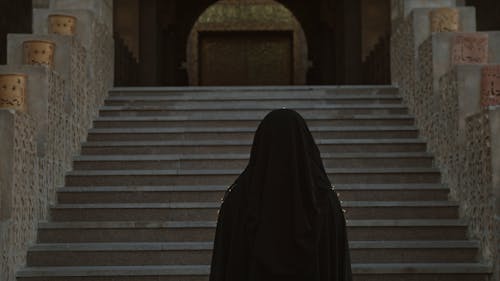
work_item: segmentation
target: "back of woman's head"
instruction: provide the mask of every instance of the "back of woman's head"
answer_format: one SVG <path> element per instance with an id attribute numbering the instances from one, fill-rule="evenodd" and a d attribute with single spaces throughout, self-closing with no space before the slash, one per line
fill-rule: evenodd
<path id="1" fill-rule="evenodd" d="M 318 149 L 304 119 L 297 112 L 287 109 L 279 109 L 269 113 L 260 124 L 255 134 L 248 166 L 237 181 L 243 193 L 245 218 L 247 231 L 255 238 L 251 247 L 259 261 L 278 273 L 292 272 L 300 269 L 313 256 L 318 233 L 318 216 L 324 206 L 324 191 L 330 189 L 330 183 L 323 166 Z"/>
<path id="2" fill-rule="evenodd" d="M 279 109 L 272 111 L 266 115 L 259 125 L 255 134 L 253 141 L 248 169 L 262 172 L 266 170 L 270 172 L 279 173 L 282 177 L 291 176 L 292 172 L 306 175 L 310 173 L 317 175 L 321 173 L 321 181 L 326 180 L 322 177 L 325 173 L 321 159 L 320 152 L 304 119 L 300 114 L 293 110 L 287 109 Z M 318 181 L 318 179 L 310 178 L 314 181 Z"/>

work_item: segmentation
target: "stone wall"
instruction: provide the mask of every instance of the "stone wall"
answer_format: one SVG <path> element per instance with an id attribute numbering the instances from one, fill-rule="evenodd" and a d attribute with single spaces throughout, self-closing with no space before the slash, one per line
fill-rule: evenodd
<path id="1" fill-rule="evenodd" d="M 36 222 L 40 219 L 47 217 L 46 205 L 47 191 L 41 187 L 41 182 L 45 180 L 49 180 L 50 176 L 42 175 L 39 160 L 37 156 L 37 148 L 36 141 L 34 137 L 36 121 L 29 114 L 21 113 L 19 114 L 13 114 L 14 132 L 12 183 L 13 191 L 11 195 L 11 214 L 8 220 L 2 222 L 1 231 L 2 233 L 0 243 L 3 247 L 1 264 L 2 271 L 0 277 L 4 280 L 15 280 L 15 269 L 24 264 L 25 260 L 26 250 L 32 241 L 36 240 Z"/>
<path id="2" fill-rule="evenodd" d="M 27 249 L 36 239 L 37 222 L 48 219 L 48 207 L 56 202 L 56 188 L 64 186 L 64 176 L 72 167 L 72 158 L 79 153 L 81 142 L 85 140 L 86 133 L 104 100 L 113 80 L 113 50 L 112 27 L 109 20 L 104 18 L 107 12 L 99 9 L 112 10 L 111 1 L 63 1 L 64 7 L 60 6 L 60 1 L 51 1 L 49 9 L 35 10 L 34 17 L 34 35 L 9 35 L 9 65 L 0 66 L 0 73 L 23 73 L 28 76 L 27 95 L 27 112 L 0 109 L 0 151 L 2 158 L 0 170 L 0 281 L 14 281 L 16 271 L 25 265 Z M 54 67 L 22 65 L 22 56 L 18 57 L 18 44 L 26 39 L 48 39 L 58 42 L 59 59 Z M 80 25 L 75 36 L 47 35 L 47 15 L 53 13 L 62 13 L 76 16 Z M 71 3 L 77 6 L 71 8 Z"/>
<path id="3" fill-rule="evenodd" d="M 491 138 L 491 125 L 489 121 L 489 111 L 486 110 L 468 117 L 467 118 L 465 150 L 460 155 L 462 159 L 459 163 L 461 166 L 462 175 L 456 175 L 460 181 L 454 197 L 461 199 L 462 204 L 461 209 L 463 216 L 468 218 L 469 232 L 479 239 L 482 245 L 482 252 L 484 257 L 490 260 L 495 260 L 497 257 L 496 249 L 498 245 L 495 235 L 495 205 L 492 183 Z"/>
<path id="4" fill-rule="evenodd" d="M 429 151 L 435 156 L 435 164 L 442 171 L 442 182 L 450 188 L 450 199 L 460 203 L 460 216 L 469 224 L 469 238 L 479 240 L 481 249 L 480 255 L 481 261 L 492 266 L 495 273 L 491 280 L 500 281 L 499 268 L 500 257 L 499 250 L 500 226 L 498 222 L 500 198 L 498 182 L 494 180 L 500 176 L 500 134 L 494 132 L 500 131 L 500 107 L 481 108 L 480 104 L 481 96 L 481 68 L 487 63 L 498 63 L 497 33 L 489 33 L 489 61 L 485 62 L 456 65 L 451 62 L 451 50 L 454 36 L 464 31 L 471 32 L 476 29 L 469 8 L 461 8 L 460 30 L 455 32 L 434 33 L 421 28 L 429 26 L 429 13 L 432 9 L 425 9 L 425 0 L 422 8 L 408 11 L 408 15 L 393 22 L 393 34 L 391 40 L 391 48 L 392 82 L 399 86 L 404 101 L 414 116 L 421 135 L 427 142 Z M 472 36 L 484 36 L 473 32 Z"/>
<path id="5" fill-rule="evenodd" d="M 451 188 L 450 198 L 460 202 L 460 215 L 467 220 L 471 237 L 480 241 L 481 245 L 481 254 L 483 261 L 492 263 L 498 259 L 497 252 L 496 233 L 497 229 L 495 218 L 495 197 L 493 193 L 492 177 L 493 173 L 492 166 L 491 135 L 492 127 L 489 121 L 490 110 L 486 109 L 474 114 L 465 117 L 465 129 L 459 129 L 459 125 L 461 116 L 458 109 L 460 98 L 459 93 L 458 72 L 457 69 L 442 77 L 440 85 L 442 98 L 439 104 L 441 111 L 436 123 L 441 125 L 434 127 L 429 138 L 429 143 L 436 151 L 436 161 L 443 173 L 443 179 Z"/>
<path id="6" fill-rule="evenodd" d="M 413 99 L 415 90 L 416 64 L 415 53 L 416 51 L 413 42 L 415 41 L 414 34 L 413 19 L 411 14 L 400 24 L 398 29 L 394 29 L 391 38 L 391 78 L 393 82 L 396 82 L 405 101 L 409 107 L 411 114 L 414 107 L 414 103 Z"/>

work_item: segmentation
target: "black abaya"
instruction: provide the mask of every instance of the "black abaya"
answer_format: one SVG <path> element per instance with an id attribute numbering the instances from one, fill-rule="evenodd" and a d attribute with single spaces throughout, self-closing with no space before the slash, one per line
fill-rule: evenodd
<path id="1" fill-rule="evenodd" d="M 319 151 L 303 118 L 295 110 L 281 109 L 270 112 L 260 124 L 255 134 L 248 166 L 231 186 L 225 194 L 218 218 L 210 276 L 210 281 L 343 281 L 352 280 L 350 257 L 346 229 L 346 221 L 337 195 L 328 178 L 321 160 Z"/>

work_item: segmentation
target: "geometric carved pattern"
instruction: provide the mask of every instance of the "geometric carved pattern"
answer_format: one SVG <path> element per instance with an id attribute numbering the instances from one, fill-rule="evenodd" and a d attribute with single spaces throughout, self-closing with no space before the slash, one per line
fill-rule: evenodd
<path id="1" fill-rule="evenodd" d="M 63 35 L 74 35 L 76 22 L 76 17 L 68 15 L 62 15 L 59 14 L 55 15 L 50 15 L 49 18 L 49 33 Z"/>
<path id="2" fill-rule="evenodd" d="M 452 65 L 459 64 L 486 64 L 488 61 L 488 34 L 480 33 L 470 33 L 466 34 L 459 34 L 454 37 L 452 43 Z"/>
<path id="3" fill-rule="evenodd" d="M 459 29 L 459 13 L 458 9 L 454 8 L 439 8 L 433 10 L 430 12 L 431 26 L 431 32 L 457 32 Z"/>
<path id="4" fill-rule="evenodd" d="M 481 80 L 481 105 L 484 107 L 500 105 L 500 65 L 493 65 L 489 66 L 482 67 Z"/>
<path id="5" fill-rule="evenodd" d="M 25 111 L 26 85 L 26 75 L 22 74 L 0 74 L 0 108 L 5 109 L 12 109 L 21 111 Z"/>
<path id="6" fill-rule="evenodd" d="M 34 65 L 38 64 L 43 65 L 47 65 L 51 67 L 53 66 L 55 45 L 52 41 L 37 40 L 33 40 L 31 41 L 26 41 L 23 43 L 24 53 L 24 63 L 27 64 Z"/>

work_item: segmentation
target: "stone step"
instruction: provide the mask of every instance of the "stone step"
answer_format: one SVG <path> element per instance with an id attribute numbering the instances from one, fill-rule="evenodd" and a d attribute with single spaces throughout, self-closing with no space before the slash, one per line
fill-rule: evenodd
<path id="1" fill-rule="evenodd" d="M 252 140 L 256 130 L 254 127 L 230 128 L 212 128 L 208 127 L 202 128 L 111 128 L 89 129 L 87 141 L 139 141 L 174 140 Z M 314 138 L 335 139 L 357 139 L 355 138 L 368 139 L 407 138 L 418 138 L 418 132 L 416 128 L 412 126 L 362 126 L 360 127 L 311 127 L 310 130 Z"/>
<path id="2" fill-rule="evenodd" d="M 53 222 L 40 223 L 38 229 L 38 243 L 71 243 L 106 242 L 194 242 L 213 241 L 216 221 L 163 221 L 121 221 L 87 222 L 83 221 Z M 348 236 L 350 241 L 380 241 L 403 240 L 467 240 L 467 226 L 465 222 L 455 219 L 409 219 L 387 220 L 368 220 L 348 219 L 347 224 Z"/>
<path id="3" fill-rule="evenodd" d="M 222 116 L 209 118 L 205 117 L 166 116 L 161 117 L 147 116 L 128 116 L 119 117 L 99 117 L 94 122 L 94 128 L 118 128 L 141 127 L 146 128 L 153 127 L 176 128 L 209 127 L 218 127 L 222 128 L 231 127 L 252 127 L 256 128 L 264 116 L 253 117 L 235 116 Z M 408 115 L 363 115 L 328 117 L 313 115 L 315 116 L 303 116 L 309 126 L 409 126 L 414 126 L 414 118 Z"/>
<path id="4" fill-rule="evenodd" d="M 74 170 L 98 170 L 133 169 L 242 169 L 247 165 L 249 156 L 246 154 L 199 154 L 169 155 L 89 155 L 76 157 L 73 164 Z M 350 167 L 355 168 L 384 167 L 388 168 L 405 167 L 431 167 L 433 164 L 433 158 L 430 154 L 423 152 L 409 152 L 405 153 L 327 153 L 322 155 L 322 159 L 326 168 L 335 168 Z"/>
<path id="5" fill-rule="evenodd" d="M 145 154 L 202 154 L 237 153 L 249 153 L 252 142 L 250 140 L 242 141 L 199 141 L 127 141 L 105 142 L 89 142 L 82 144 L 82 155 L 121 155 L 126 154 L 130 155 Z M 316 143 L 322 153 L 341 152 L 426 152 L 426 143 L 419 139 L 411 138 L 413 139 L 336 139 L 332 140 L 322 139 L 316 139 Z"/>
<path id="6" fill-rule="evenodd" d="M 145 95 L 120 97 L 122 96 L 112 96 L 107 98 L 105 102 L 105 106 L 193 106 L 191 107 L 219 106 L 222 102 L 225 106 L 242 107 L 254 106 L 258 107 L 262 105 L 278 107 L 314 106 L 319 105 L 335 105 L 354 104 L 358 105 L 369 104 L 402 104 L 402 98 L 394 95 L 360 95 L 354 96 L 342 95 L 306 94 L 299 96 L 269 97 L 265 98 L 261 97 L 241 97 L 237 96 L 216 98 L 208 96 L 191 97 L 181 96 L 153 96 Z"/>
<path id="7" fill-rule="evenodd" d="M 207 281 L 210 267 L 206 265 L 188 265 L 184 266 L 174 265 L 156 265 L 154 266 L 104 266 L 82 267 L 31 267 L 20 270 L 17 275 L 17 280 L 22 281 L 145 281 L 157 280 L 166 281 Z M 353 281 L 450 281 L 487 281 L 492 270 L 490 265 L 478 263 L 382 263 L 370 264 L 352 263 Z"/>
<path id="8" fill-rule="evenodd" d="M 170 221 L 184 221 L 188 220 L 203 221 L 210 221 L 215 220 L 221 203 L 181 202 L 173 203 L 130 203 L 98 204 L 58 204 L 50 209 L 51 219 L 54 221 L 155 221 L 159 220 Z M 344 201 L 342 205 L 346 212 L 346 219 L 454 219 L 458 218 L 458 206 L 455 202 L 441 201 Z"/>
<path id="9" fill-rule="evenodd" d="M 180 116 L 216 118 L 218 117 L 241 116 L 249 117 L 264 116 L 272 110 L 281 108 L 283 107 L 261 105 L 250 107 L 233 107 L 222 105 L 211 107 L 207 106 L 194 108 L 189 106 L 178 106 L 174 105 L 168 106 L 104 106 L 100 108 L 100 117 L 119 116 L 154 116 L 158 117 L 165 116 Z M 304 116 L 317 115 L 333 117 L 364 114 L 383 115 L 393 114 L 397 115 L 408 114 L 408 110 L 405 106 L 397 104 L 398 105 L 329 105 L 301 106 L 287 107 L 295 110 Z"/>
<path id="10" fill-rule="evenodd" d="M 69 172 L 66 177 L 66 186 L 96 186 L 151 185 L 229 185 L 233 183 L 242 170 L 205 170 L 89 170 Z M 438 169 L 434 168 L 343 168 L 341 169 L 326 169 L 330 179 L 334 184 L 383 183 L 387 184 L 394 183 L 439 183 L 441 175 Z"/>
<path id="11" fill-rule="evenodd" d="M 29 249 L 27 257 L 27 265 L 35 267 L 44 266 L 131 266 L 139 264 L 144 265 L 179 265 L 210 264 L 213 246 L 212 242 L 173 242 L 161 243 L 157 242 L 141 243 L 73 243 L 37 244 Z M 384 263 L 397 262 L 401 263 L 422 262 L 450 262 L 454 263 L 467 262 L 473 262 L 477 253 L 479 244 L 477 241 L 453 241 L 353 241 L 349 242 L 352 263 Z"/>
<path id="12" fill-rule="evenodd" d="M 346 93 L 344 94 L 337 94 L 325 91 L 295 91 L 269 92 L 265 93 L 252 91 L 228 92 L 219 91 L 205 92 L 191 92 L 187 91 L 181 92 L 154 92 L 150 91 L 136 92 L 130 92 L 124 95 L 111 90 L 107 99 L 108 101 L 137 100 L 147 100 L 178 101 L 209 101 L 214 102 L 237 101 L 285 101 L 338 100 L 342 100 L 351 99 L 355 100 L 364 99 L 401 99 L 398 93 L 390 92 L 360 92 L 353 94 Z"/>
<path id="13" fill-rule="evenodd" d="M 458 218 L 458 204 L 448 201 L 448 189 L 440 183 L 440 172 L 432 166 L 432 156 L 426 153 L 426 144 L 418 137 L 413 120 L 398 94 L 398 89 L 390 86 L 374 87 L 272 87 L 116 88 L 112 90 L 82 149 L 83 156 L 75 157 L 74 172 L 67 174 L 65 187 L 58 189 L 58 204 L 49 210 L 51 221 L 38 226 L 38 243 L 28 251 L 28 267 L 18 273 L 19 281 L 196 281 L 207 280 L 217 213 L 223 193 L 246 165 L 255 127 L 270 110 L 285 107 L 298 110 L 306 119 L 323 154 L 323 159 L 344 207 L 353 263 L 354 281 L 487 281 L 492 267 L 476 262 L 479 242 L 468 240 L 466 223 Z"/>
<path id="14" fill-rule="evenodd" d="M 58 189 L 58 202 L 62 204 L 110 203 L 159 203 L 182 202 L 213 202 L 218 201 L 222 198 L 227 186 L 96 186 L 89 186 L 87 187 L 67 187 Z M 448 196 L 449 190 L 438 184 L 421 185 L 409 184 L 380 185 L 370 184 L 364 185 L 337 185 L 335 188 L 341 199 L 345 201 L 414 201 L 422 200 L 429 201 L 447 200 Z"/>
<path id="15" fill-rule="evenodd" d="M 178 92 L 166 91 L 161 92 L 155 91 L 143 91 L 139 92 L 135 91 L 123 92 L 119 92 L 110 90 L 108 100 L 150 100 L 189 101 L 216 101 L 220 102 L 227 101 L 241 101 L 282 100 L 286 101 L 291 100 L 293 101 L 298 100 L 308 101 L 309 100 L 332 100 L 355 99 L 374 99 L 379 98 L 381 99 L 400 98 L 399 93 L 392 91 L 365 91 L 337 93 L 330 91 L 319 90 L 307 91 L 281 91 L 273 92 L 269 91 L 265 92 L 247 91 L 176 91 Z"/>
<path id="16" fill-rule="evenodd" d="M 116 87 L 110 90 L 110 97 L 122 97 L 147 95 L 148 96 L 197 98 L 240 98 L 244 99 L 261 98 L 267 99 L 280 98 L 295 98 L 305 96 L 310 96 L 321 95 L 326 97 L 333 96 L 364 96 L 369 95 L 373 96 L 382 95 L 392 95 L 397 96 L 399 92 L 398 88 L 390 85 L 384 86 L 301 86 L 285 87 L 281 86 L 265 87 Z"/>

